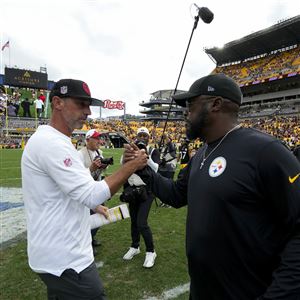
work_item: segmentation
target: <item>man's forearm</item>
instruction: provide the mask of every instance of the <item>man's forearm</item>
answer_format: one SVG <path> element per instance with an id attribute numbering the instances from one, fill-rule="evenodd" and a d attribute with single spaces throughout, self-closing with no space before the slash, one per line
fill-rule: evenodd
<path id="1" fill-rule="evenodd" d="M 185 182 L 179 179 L 175 183 L 172 179 L 166 178 L 155 172 L 149 167 L 147 167 L 147 179 L 148 185 L 154 194 L 156 196 L 163 202 L 177 208 L 181 207 L 187 204 L 186 189 Z M 137 173 L 142 179 L 144 178 L 143 174 L 143 170 L 142 173 Z"/>

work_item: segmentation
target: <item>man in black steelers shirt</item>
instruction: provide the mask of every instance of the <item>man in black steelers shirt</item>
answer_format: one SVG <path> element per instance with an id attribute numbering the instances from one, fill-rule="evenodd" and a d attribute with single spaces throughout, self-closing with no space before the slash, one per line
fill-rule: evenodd
<path id="1" fill-rule="evenodd" d="M 206 143 L 194 156 L 179 174 L 178 179 L 174 182 L 148 170 L 148 174 L 151 178 L 153 192 L 165 203 L 177 208 L 188 205 L 186 229 L 186 248 L 190 278 L 190 300 L 300 300 L 300 165 L 295 156 L 278 140 L 254 129 L 244 128 L 237 124 L 237 118 L 242 96 L 239 86 L 232 80 L 224 75 L 219 74 L 205 76 L 194 82 L 188 92 L 173 97 L 176 103 L 188 109 L 186 124 L 188 138 L 193 139 L 198 137 Z M 128 150 L 125 156 L 129 158 L 133 154 Z"/>

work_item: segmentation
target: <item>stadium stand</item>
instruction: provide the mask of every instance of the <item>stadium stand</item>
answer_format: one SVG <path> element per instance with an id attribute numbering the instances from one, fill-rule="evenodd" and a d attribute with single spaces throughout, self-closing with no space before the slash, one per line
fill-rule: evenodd
<path id="1" fill-rule="evenodd" d="M 280 22 L 270 27 L 226 44 L 221 49 L 216 47 L 204 50 L 217 65 L 211 73 L 224 73 L 237 81 L 241 87 L 244 97 L 239 116 L 243 126 L 250 126 L 271 134 L 284 141 L 291 149 L 300 144 L 299 138 L 300 133 L 300 16 Z M 171 101 L 173 90 L 162 90 L 152 93 L 149 100 L 140 102 L 142 117 L 137 116 L 126 119 L 112 118 L 97 120 L 90 120 L 79 130 L 74 133 L 74 144 L 83 143 L 85 131 L 95 128 L 106 134 L 106 147 L 119 147 L 127 140 L 133 140 L 136 135 L 137 128 L 144 126 L 148 128 L 151 134 L 150 144 L 157 145 L 160 140 Z M 0 89 L 0 112 L 1 118 L 0 147 L 19 147 L 23 141 L 29 137 L 39 124 L 47 123 L 48 119 L 23 118 L 21 106 L 18 112 L 18 117 L 5 117 L 6 104 L 10 101 L 14 103 L 25 97 L 32 99 L 33 89 L 15 89 L 9 94 L 5 94 L 4 89 Z M 170 117 L 167 129 L 173 141 L 178 145 L 185 137 L 185 132 L 182 109 L 173 104 L 170 111 Z M 201 145 L 201 141 L 195 141 L 190 147 L 198 149 Z M 51 88 L 54 83 L 49 81 L 47 86 Z M 184 91 L 176 91 L 180 93 Z"/>
<path id="2" fill-rule="evenodd" d="M 296 73 L 300 71 L 300 46 L 292 45 L 294 46 L 287 47 L 283 49 L 275 50 L 269 55 L 264 54 L 264 57 L 257 57 L 246 60 L 238 64 L 221 66 L 217 66 L 213 73 L 222 73 L 226 74 L 232 78 L 236 81 L 242 86 L 251 84 L 254 82 L 264 82 L 272 78 L 279 77 L 285 75 Z"/>
<path id="3" fill-rule="evenodd" d="M 277 115 L 298 115 L 300 111 L 300 15 L 278 23 L 270 27 L 226 44 L 221 49 L 216 47 L 204 50 L 216 64 L 216 68 L 211 73 L 223 73 L 231 77 L 240 85 L 244 97 L 240 116 L 242 119 Z"/>

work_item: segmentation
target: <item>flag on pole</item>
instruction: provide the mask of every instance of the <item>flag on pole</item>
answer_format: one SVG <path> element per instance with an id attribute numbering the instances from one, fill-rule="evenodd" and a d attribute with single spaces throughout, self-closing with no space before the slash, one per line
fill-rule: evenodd
<path id="1" fill-rule="evenodd" d="M 8 41 L 2 46 L 1 51 L 2 51 L 7 47 L 8 49 L 9 45 L 9 41 Z"/>

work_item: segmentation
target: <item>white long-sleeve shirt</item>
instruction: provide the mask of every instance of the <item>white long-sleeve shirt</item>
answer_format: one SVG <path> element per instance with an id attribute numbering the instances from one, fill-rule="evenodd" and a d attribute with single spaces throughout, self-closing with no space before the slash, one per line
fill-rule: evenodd
<path id="1" fill-rule="evenodd" d="M 94 261 L 92 250 L 89 219 L 90 215 L 89 210 L 94 208 L 111 197 L 109 188 L 105 181 L 94 181 L 89 172 L 83 165 L 75 148 L 72 144 L 70 138 L 48 125 L 41 125 L 28 141 L 22 156 L 22 184 L 27 224 L 29 266 L 36 272 L 49 273 L 60 276 L 65 269 L 71 268 L 79 273 Z"/>

